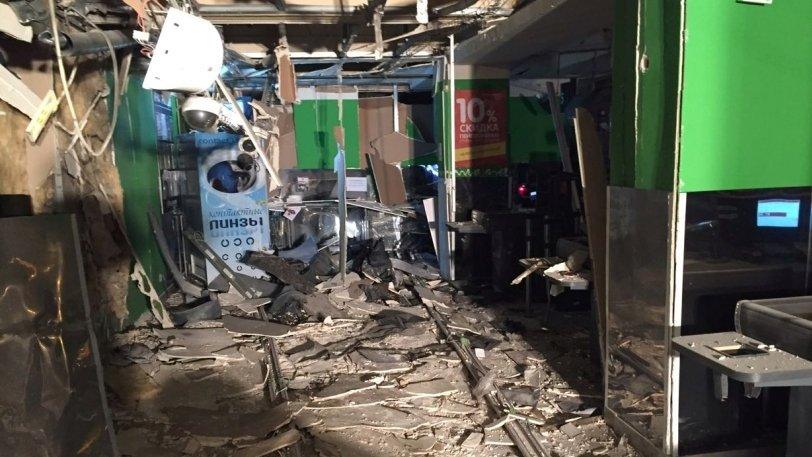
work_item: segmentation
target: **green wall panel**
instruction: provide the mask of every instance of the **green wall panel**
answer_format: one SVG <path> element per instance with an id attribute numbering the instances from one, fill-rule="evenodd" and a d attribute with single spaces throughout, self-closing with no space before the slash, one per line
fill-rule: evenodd
<path id="1" fill-rule="evenodd" d="M 766 6 L 738 3 L 732 0 L 688 0 L 686 6 L 686 33 L 679 184 L 681 192 L 803 186 L 812 185 L 812 0 L 777 0 Z"/>
<path id="2" fill-rule="evenodd" d="M 526 163 L 542 161 L 558 160 L 560 156 L 554 127 L 550 113 L 540 103 L 538 98 L 523 96 L 508 98 L 508 157 L 510 163 Z"/>
<path id="3" fill-rule="evenodd" d="M 303 100 L 294 106 L 295 134 L 298 164 L 298 169 L 333 169 L 333 160 L 337 152 L 336 140 L 333 134 L 333 128 L 339 125 L 339 100 Z M 348 168 L 359 168 L 359 133 L 358 100 L 350 99 L 343 101 L 343 124 L 345 132 L 345 150 Z"/>
<path id="4" fill-rule="evenodd" d="M 114 137 L 115 155 L 124 197 L 123 215 L 128 237 L 153 285 L 161 294 L 164 290 L 166 270 L 153 236 L 147 217 L 147 211 L 152 211 L 156 214 L 160 214 L 159 173 L 153 92 L 142 88 L 143 75 L 130 75 L 126 93 L 121 102 Z M 127 305 L 131 317 L 136 318 L 147 309 L 147 300 L 132 283 L 128 290 Z"/>
<path id="5" fill-rule="evenodd" d="M 673 190 L 675 175 L 675 151 L 678 126 L 677 113 L 680 64 L 680 0 L 641 0 L 639 15 L 641 19 L 639 26 L 640 54 L 647 63 L 635 62 L 636 71 L 638 72 L 636 138 L 634 162 L 634 187 L 644 189 Z"/>
<path id="6" fill-rule="evenodd" d="M 442 144 L 442 152 L 439 157 L 440 171 L 447 172 L 446 166 L 450 163 L 453 127 L 451 124 L 451 118 L 452 114 L 451 109 L 452 104 L 450 89 L 450 84 L 448 80 L 440 80 L 438 79 L 436 83 L 434 101 L 435 127 L 436 137 L 439 138 Z"/>

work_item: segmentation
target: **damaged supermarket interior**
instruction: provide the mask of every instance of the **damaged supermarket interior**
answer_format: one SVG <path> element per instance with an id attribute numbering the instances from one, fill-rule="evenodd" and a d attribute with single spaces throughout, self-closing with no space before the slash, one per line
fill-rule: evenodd
<path id="1" fill-rule="evenodd" d="M 795 0 L 0 0 L 0 455 L 19 457 L 487 457 L 807 457 L 812 450 L 812 1 Z"/>

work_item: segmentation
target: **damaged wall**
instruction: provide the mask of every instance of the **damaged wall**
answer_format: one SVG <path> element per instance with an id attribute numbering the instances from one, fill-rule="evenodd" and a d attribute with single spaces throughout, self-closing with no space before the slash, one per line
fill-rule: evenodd
<path id="1" fill-rule="evenodd" d="M 298 89 L 299 104 L 294 105 L 294 112 L 296 148 L 299 169 L 332 169 L 334 158 L 337 152 L 337 144 L 333 132 L 333 128 L 340 125 L 344 128 L 346 163 L 348 168 L 359 168 L 359 136 L 358 91 L 352 87 L 343 87 L 325 86 L 323 87 L 302 87 Z"/>
<path id="2" fill-rule="evenodd" d="M 65 130 L 73 130 L 73 121 L 64 100 L 55 114 L 46 125 L 36 144 L 30 144 L 23 134 L 29 119 L 24 115 L 4 102 L 0 102 L 0 130 L 14 134 L 0 136 L 0 145 L 4 153 L 4 164 L 0 169 L 0 194 L 17 193 L 31 196 L 35 214 L 72 212 L 77 214 L 90 302 L 97 322 L 109 331 L 119 328 L 128 315 L 124 305 L 128 280 L 130 258 L 124 235 L 118 226 L 116 213 L 122 210 L 122 196 L 118 173 L 109 149 L 98 157 L 83 153 L 77 143 L 73 149 L 76 153 L 65 153 L 72 137 Z M 82 117 L 91 108 L 84 131 L 88 141 L 98 150 L 109 129 L 109 105 L 111 89 L 107 85 L 105 73 L 109 67 L 109 61 L 82 58 L 78 60 L 78 70 L 70 89 L 78 117 Z M 29 46 L 17 43 L 10 47 L 8 68 L 41 97 L 52 88 L 59 95 L 62 91 L 55 63 Z M 67 62 L 67 72 L 71 70 L 73 62 Z"/>
<path id="3" fill-rule="evenodd" d="M 433 143 L 433 106 L 429 104 L 407 104 L 398 102 L 397 120 L 399 124 L 395 132 L 395 102 L 392 96 L 372 97 L 359 99 L 359 130 L 361 154 L 377 153 L 388 163 L 398 163 L 402 166 L 433 164 L 438 164 L 437 145 Z"/>

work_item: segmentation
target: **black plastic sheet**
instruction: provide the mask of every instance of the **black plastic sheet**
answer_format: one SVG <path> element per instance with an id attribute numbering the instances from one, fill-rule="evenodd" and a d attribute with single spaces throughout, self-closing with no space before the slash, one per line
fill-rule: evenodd
<path id="1" fill-rule="evenodd" d="M 19 457 L 38 456 L 109 456 L 118 454 L 115 448 L 115 437 L 105 399 L 97 344 L 90 323 L 90 313 L 75 218 L 68 215 L 43 215 L 0 219 L 0 368 L 0 454 Z"/>

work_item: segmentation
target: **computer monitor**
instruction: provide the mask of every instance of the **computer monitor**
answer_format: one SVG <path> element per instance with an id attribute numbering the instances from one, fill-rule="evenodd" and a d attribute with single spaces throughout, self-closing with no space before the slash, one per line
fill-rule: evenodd
<path id="1" fill-rule="evenodd" d="M 797 199 L 764 199 L 757 202 L 756 222 L 758 227 L 799 228 L 799 222 L 801 200 Z"/>

